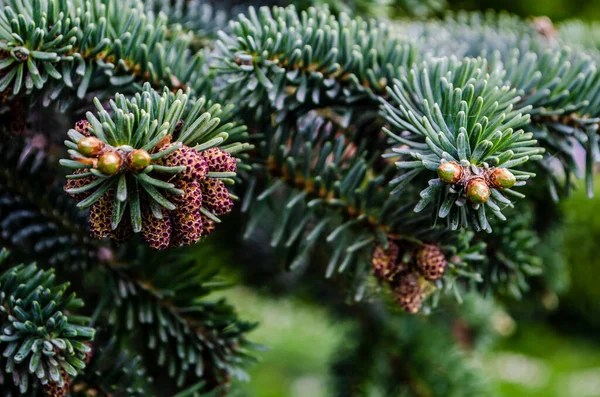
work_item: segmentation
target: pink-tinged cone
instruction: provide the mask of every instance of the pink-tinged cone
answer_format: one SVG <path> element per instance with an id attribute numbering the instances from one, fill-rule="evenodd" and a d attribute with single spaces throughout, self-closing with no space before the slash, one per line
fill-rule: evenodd
<path id="1" fill-rule="evenodd" d="M 220 149 L 215 147 L 201 152 L 201 154 L 205 160 L 208 165 L 209 172 L 236 172 L 237 168 L 236 159 L 228 153 Z"/>
<path id="2" fill-rule="evenodd" d="M 171 242 L 171 246 L 191 245 L 199 241 L 202 236 L 203 225 L 200 210 L 202 206 L 202 191 L 200 183 L 196 181 L 180 183 L 178 187 L 184 191 L 184 195 L 174 196 L 173 201 L 177 206 L 176 210 L 172 212 L 173 218 L 173 226 L 174 236 Z"/>
<path id="3" fill-rule="evenodd" d="M 91 131 L 91 125 L 88 120 L 80 120 L 76 122 L 74 129 L 81 134 L 87 137 L 91 137 L 92 135 L 90 129 Z"/>
<path id="4" fill-rule="evenodd" d="M 167 249 L 170 245 L 173 232 L 172 229 L 172 222 L 169 214 L 164 210 L 162 219 L 156 218 L 149 209 L 142 208 L 142 235 L 145 242 L 152 248 L 158 250 Z"/>
<path id="5" fill-rule="evenodd" d="M 374 275 L 381 280 L 392 280 L 398 272 L 400 268 L 397 264 L 399 253 L 399 247 L 395 242 L 389 241 L 387 251 L 380 244 L 374 249 L 371 262 Z"/>
<path id="6" fill-rule="evenodd" d="M 178 213 L 174 218 L 173 226 L 174 232 L 174 238 L 171 246 L 187 246 L 197 243 L 201 238 L 203 229 L 201 213 L 199 211 L 194 213 Z"/>
<path id="7" fill-rule="evenodd" d="M 188 182 L 196 180 L 201 181 L 205 178 L 208 171 L 208 166 L 202 155 L 195 150 L 186 146 L 182 146 L 181 148 L 159 160 L 159 164 L 176 167 L 177 166 L 185 166 L 185 168 L 182 172 L 178 174 L 179 178 Z M 173 144 L 169 144 L 162 148 L 163 151 L 168 148 Z"/>
<path id="8" fill-rule="evenodd" d="M 215 227 L 215 222 L 207 217 L 205 215 L 202 220 L 203 225 L 202 236 L 206 236 L 210 234 L 214 231 Z"/>
<path id="9" fill-rule="evenodd" d="M 231 211 L 233 207 L 233 200 L 230 198 L 228 190 L 223 182 L 216 178 L 208 178 L 202 182 L 203 202 L 204 206 L 216 215 L 224 215 Z"/>

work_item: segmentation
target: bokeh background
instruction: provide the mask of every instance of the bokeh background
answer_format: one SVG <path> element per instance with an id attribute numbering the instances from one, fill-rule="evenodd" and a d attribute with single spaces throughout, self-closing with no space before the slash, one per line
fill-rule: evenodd
<path id="1" fill-rule="evenodd" d="M 499 314 L 495 326 L 499 337 L 494 340 L 491 352 L 482 357 L 473 357 L 473 364 L 483 368 L 502 397 L 600 397 L 600 286 L 600 188 L 596 193 L 596 198 L 589 200 L 581 188 L 570 199 L 563 201 L 565 229 L 564 234 L 556 236 L 556 246 L 566 246 L 565 256 L 570 274 L 565 278 L 571 282 L 553 286 L 559 292 L 527 297 L 519 301 L 504 301 L 505 310 Z M 348 334 L 349 324 L 331 317 L 325 310 L 304 301 L 300 292 L 275 298 L 257 293 L 255 288 L 244 288 L 243 285 L 223 293 L 246 317 L 262 323 L 252 335 L 253 340 L 268 346 L 269 350 L 261 354 L 262 360 L 250 370 L 252 382 L 240 385 L 244 395 L 251 397 L 324 397 L 330 395 L 328 374 L 329 364 Z M 484 10 L 489 9 L 504 10 L 526 17 L 547 16 L 556 22 L 573 18 L 589 20 L 600 20 L 600 0 L 429 0 L 430 6 L 415 13 L 422 17 L 427 13 L 441 15 L 444 9 Z M 354 10 L 361 13 L 381 14 L 381 9 L 395 17 L 403 15 L 408 0 L 396 4 L 391 0 L 376 12 L 372 9 Z M 331 1 L 333 8 L 342 9 L 348 5 L 343 2 Z M 316 1 L 300 1 L 298 6 L 303 7 Z M 414 7 L 418 7 L 422 0 L 414 0 Z"/>

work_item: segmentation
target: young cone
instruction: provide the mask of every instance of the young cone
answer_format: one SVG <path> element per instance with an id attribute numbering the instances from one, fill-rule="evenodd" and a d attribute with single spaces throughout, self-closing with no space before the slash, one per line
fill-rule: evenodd
<path id="1" fill-rule="evenodd" d="M 135 171 L 141 171 L 145 169 L 151 162 L 151 158 L 150 154 L 146 151 L 141 149 L 137 149 L 129 153 L 127 157 L 129 169 L 130 168 Z"/>
<path id="2" fill-rule="evenodd" d="M 104 147 L 106 145 L 101 141 L 94 137 L 86 137 L 79 140 L 78 144 L 78 148 L 79 152 L 85 156 L 89 157 L 93 157 L 98 155 Z"/>
<path id="3" fill-rule="evenodd" d="M 489 187 L 487 183 L 484 178 L 479 177 L 475 177 L 468 181 L 466 190 L 466 194 L 468 199 L 473 203 L 478 204 L 482 204 L 486 202 L 489 198 L 491 192 Z"/>
<path id="4" fill-rule="evenodd" d="M 80 120 L 76 122 L 74 129 L 81 134 L 87 137 L 91 137 L 92 136 L 91 131 L 91 125 L 88 120 L 83 119 L 85 120 Z"/>
<path id="5" fill-rule="evenodd" d="M 516 182 L 516 177 L 510 171 L 505 168 L 496 168 L 489 173 L 488 179 L 491 185 L 497 189 L 500 190 L 508 189 L 514 186 Z"/>
<path id="6" fill-rule="evenodd" d="M 202 227 L 203 225 L 202 232 L 202 237 L 206 236 L 210 234 L 214 231 L 215 227 L 215 222 L 204 215 L 202 218 Z"/>
<path id="7" fill-rule="evenodd" d="M 173 220 L 173 228 L 174 236 L 171 240 L 171 247 L 184 246 L 188 246 L 198 242 L 203 235 L 203 227 L 201 214 L 198 210 L 197 212 L 185 213 L 178 214 Z"/>
<path id="8" fill-rule="evenodd" d="M 120 171 L 123 162 L 120 155 L 117 152 L 107 151 L 99 157 L 98 162 L 98 170 L 106 175 L 114 175 Z"/>
<path id="9" fill-rule="evenodd" d="M 454 184 L 458 182 L 462 177 L 463 169 L 460 165 L 455 162 L 444 162 L 438 167 L 437 172 L 439 177 L 442 182 L 450 184 Z"/>

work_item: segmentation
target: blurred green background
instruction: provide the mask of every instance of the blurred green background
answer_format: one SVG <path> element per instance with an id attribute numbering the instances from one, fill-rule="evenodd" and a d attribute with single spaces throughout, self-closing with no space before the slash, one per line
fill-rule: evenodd
<path id="1" fill-rule="evenodd" d="M 506 334 L 484 358 L 478 357 L 476 364 L 483 367 L 503 397 L 600 397 L 600 294 L 598 283 L 600 275 L 600 188 L 596 193 L 596 198 L 589 200 L 582 189 L 561 204 L 564 208 L 566 228 L 564 235 L 556 243 L 566 245 L 566 256 L 570 270 L 571 285 L 558 295 L 535 296 L 520 302 L 506 302 L 508 327 Z M 252 381 L 241 385 L 245 395 L 252 397 L 322 397 L 331 395 L 328 389 L 328 365 L 344 338 L 350 325 L 331 318 L 325 311 L 291 296 L 276 298 L 260 296 L 254 290 L 238 287 L 224 293 L 246 318 L 258 320 L 261 326 L 251 335 L 253 340 L 268 346 L 269 350 L 261 355 L 262 361 L 253 367 L 250 372 Z M 556 21 L 573 18 L 591 20 L 600 19 L 600 0 L 448 0 L 446 6 L 452 9 L 483 10 L 487 9 L 506 10 L 526 17 L 545 15 Z"/>
<path id="2" fill-rule="evenodd" d="M 547 16 L 556 21 L 573 18 L 589 20 L 595 20 L 600 19 L 600 2 L 597 0 L 446 0 L 452 9 L 479 10 L 491 9 L 508 11 L 515 14 L 527 17 L 530 16 Z"/>

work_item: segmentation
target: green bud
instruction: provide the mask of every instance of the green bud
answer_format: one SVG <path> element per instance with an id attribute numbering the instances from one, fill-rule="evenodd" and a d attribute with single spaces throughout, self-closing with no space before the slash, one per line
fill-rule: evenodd
<path id="1" fill-rule="evenodd" d="M 507 189 L 513 187 L 516 182 L 516 178 L 510 171 L 505 168 L 495 168 L 489 175 L 489 180 L 492 186 L 499 190 Z"/>
<path id="2" fill-rule="evenodd" d="M 122 164 L 122 160 L 119 154 L 115 152 L 107 152 L 100 156 L 98 163 L 98 168 L 103 174 L 108 175 L 113 175 L 117 173 L 120 169 Z"/>
<path id="3" fill-rule="evenodd" d="M 149 165 L 151 161 L 151 157 L 148 152 L 142 149 L 138 149 L 129 153 L 128 158 L 129 167 L 136 171 L 141 171 Z"/>
<path id="4" fill-rule="evenodd" d="M 78 145 L 78 151 L 82 154 L 87 157 L 94 157 L 98 155 L 104 147 L 104 143 L 97 138 L 93 137 L 86 137 L 79 140 Z"/>
<path id="5" fill-rule="evenodd" d="M 437 172 L 439 177 L 442 182 L 450 184 L 455 184 L 461 179 L 463 170 L 461 166 L 455 162 L 444 162 L 438 167 Z"/>
<path id="6" fill-rule="evenodd" d="M 470 179 L 467 185 L 467 198 L 473 203 L 478 204 L 482 204 L 486 202 L 489 198 L 490 194 L 490 189 L 486 181 L 481 177 L 475 177 Z"/>

